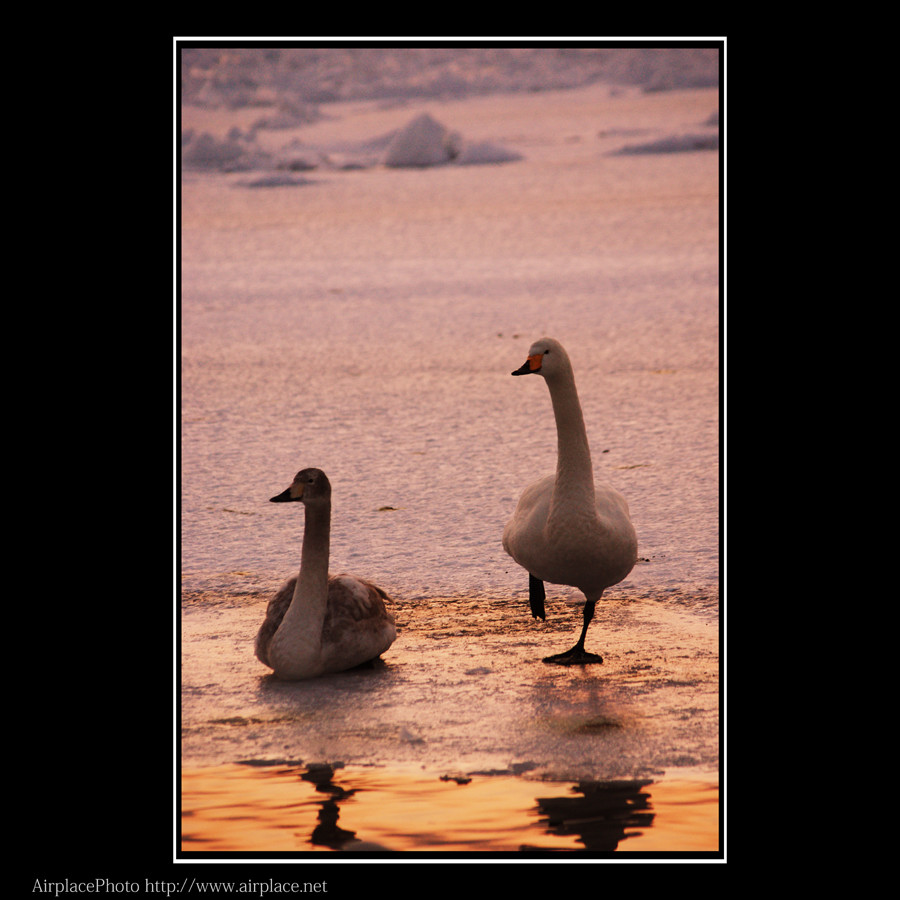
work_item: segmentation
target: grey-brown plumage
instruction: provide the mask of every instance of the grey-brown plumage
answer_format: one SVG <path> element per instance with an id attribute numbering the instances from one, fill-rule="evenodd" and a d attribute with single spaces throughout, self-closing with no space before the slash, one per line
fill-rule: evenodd
<path id="1" fill-rule="evenodd" d="M 272 502 L 301 501 L 307 509 L 299 575 L 287 580 L 268 604 L 265 618 L 256 636 L 256 657 L 284 680 L 298 680 L 349 669 L 376 658 L 390 647 L 397 635 L 395 623 L 385 604 L 391 600 L 386 592 L 368 580 L 345 574 L 330 576 L 328 572 L 330 532 L 331 486 L 324 472 L 318 469 L 305 469 L 298 473 L 290 487 L 280 495 L 271 498 Z"/>
<path id="2" fill-rule="evenodd" d="M 342 574 L 328 576 L 328 600 L 321 635 L 323 644 L 339 646 L 353 630 L 383 634 L 385 622 L 394 623 L 393 617 L 385 606 L 391 599 L 385 591 L 368 580 Z M 280 625 L 292 601 L 298 580 L 296 576 L 287 580 L 269 602 L 264 620 L 256 637 L 255 647 L 257 659 L 269 666 L 268 647 L 272 637 Z M 354 590 L 353 583 L 363 587 L 365 591 Z"/>

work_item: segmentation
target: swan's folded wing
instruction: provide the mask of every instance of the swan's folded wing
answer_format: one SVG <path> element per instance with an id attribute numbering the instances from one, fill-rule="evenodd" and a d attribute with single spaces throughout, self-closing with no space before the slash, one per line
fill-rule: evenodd
<path id="1" fill-rule="evenodd" d="M 330 576 L 328 603 L 322 634 L 323 655 L 329 660 L 328 668 L 335 671 L 365 662 L 377 657 L 391 646 L 397 635 L 394 618 L 386 608 L 385 601 L 390 599 L 383 590 L 370 582 L 351 576 Z M 330 662 L 331 658 L 338 661 L 332 669 Z"/>
<path id="2" fill-rule="evenodd" d="M 270 665 L 268 658 L 268 649 L 270 641 L 281 623 L 293 597 L 297 579 L 294 577 L 287 580 L 269 602 L 267 608 L 265 618 L 258 631 L 255 642 L 255 656 L 266 665 Z"/>

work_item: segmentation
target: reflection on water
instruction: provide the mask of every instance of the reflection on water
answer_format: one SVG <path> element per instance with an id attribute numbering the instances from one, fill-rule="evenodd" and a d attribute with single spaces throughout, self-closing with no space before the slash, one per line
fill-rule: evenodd
<path id="1" fill-rule="evenodd" d="M 356 793 L 355 789 L 346 789 L 334 783 L 334 770 L 331 766 L 323 765 L 312 767 L 302 774 L 301 779 L 315 785 L 316 791 L 327 795 L 326 799 L 322 800 L 318 818 L 319 822 L 313 830 L 309 840 L 311 844 L 337 850 L 355 838 L 355 832 L 343 829 L 337 825 L 339 814 L 339 802 L 347 799 Z"/>
<path id="2" fill-rule="evenodd" d="M 182 774 L 182 856 L 299 854 L 336 852 L 357 855 L 432 852 L 544 855 L 569 850 L 599 855 L 634 851 L 715 854 L 719 850 L 718 787 L 703 781 L 655 782 L 644 780 L 568 783 L 536 782 L 505 774 L 464 777 L 436 777 L 417 772 L 376 769 L 278 764 L 253 767 L 236 765 L 185 770 Z"/>
<path id="3" fill-rule="evenodd" d="M 625 829 L 646 828 L 652 824 L 655 815 L 650 811 L 650 796 L 642 790 L 653 782 L 647 781 L 617 781 L 613 782 L 581 782 L 575 789 L 581 797 L 539 798 L 537 804 L 548 825 L 548 831 L 553 834 L 574 836 L 588 850 L 600 852 L 616 851 L 620 842 L 629 836 Z"/>

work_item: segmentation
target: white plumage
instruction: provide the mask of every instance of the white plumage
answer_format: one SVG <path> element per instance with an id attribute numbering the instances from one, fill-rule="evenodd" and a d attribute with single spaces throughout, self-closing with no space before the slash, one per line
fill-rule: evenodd
<path id="1" fill-rule="evenodd" d="M 506 552 L 529 573 L 531 609 L 535 617 L 545 618 L 543 581 L 577 587 L 586 597 L 580 639 L 570 651 L 545 658 L 545 662 L 564 664 L 602 663 L 602 656 L 585 652 L 584 640 L 597 603 L 606 588 L 623 580 L 631 571 L 637 559 L 637 540 L 625 498 L 609 485 L 595 483 L 588 441 L 571 363 L 563 345 L 551 338 L 543 338 L 532 345 L 526 363 L 512 375 L 540 374 L 548 385 L 556 422 L 558 443 L 557 471 L 526 487 L 501 539 Z"/>

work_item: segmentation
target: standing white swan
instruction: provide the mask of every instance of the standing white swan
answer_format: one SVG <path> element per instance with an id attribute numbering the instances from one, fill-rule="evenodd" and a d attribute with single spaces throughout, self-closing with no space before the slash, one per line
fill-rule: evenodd
<path id="1" fill-rule="evenodd" d="M 534 482 L 523 491 L 515 510 L 504 531 L 502 541 L 505 551 L 529 573 L 530 603 L 533 616 L 545 619 L 543 581 L 577 587 L 585 596 L 582 632 L 576 644 L 569 651 L 544 658 L 544 662 L 562 664 L 602 663 L 602 656 L 584 651 L 585 636 L 604 589 L 625 579 L 637 560 L 637 540 L 625 499 L 612 487 L 594 482 L 590 451 L 571 363 L 562 345 L 552 338 L 542 338 L 531 346 L 526 363 L 511 375 L 539 374 L 547 381 L 557 426 L 558 456 L 556 473 Z"/>
<path id="2" fill-rule="evenodd" d="M 383 590 L 367 581 L 348 575 L 329 576 L 331 485 L 324 472 L 314 467 L 299 471 L 288 490 L 271 498 L 271 502 L 302 502 L 305 507 L 305 522 L 299 575 L 288 580 L 269 602 L 265 619 L 258 632 L 255 645 L 257 658 L 272 669 L 277 677 L 284 680 L 299 680 L 346 670 L 374 659 L 389 648 L 397 636 L 394 619 L 386 610 L 384 601 L 390 599 Z"/>

